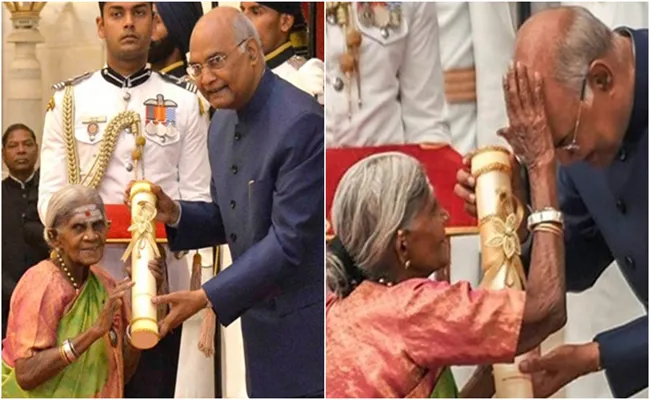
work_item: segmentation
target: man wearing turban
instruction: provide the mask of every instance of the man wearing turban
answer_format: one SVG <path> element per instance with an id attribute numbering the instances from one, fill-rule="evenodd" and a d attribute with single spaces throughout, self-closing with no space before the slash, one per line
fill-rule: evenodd
<path id="1" fill-rule="evenodd" d="M 154 70 L 181 78 L 186 78 L 186 54 L 189 50 L 189 41 L 195 25 L 203 14 L 201 2 L 154 2 L 154 9 L 156 13 L 151 45 L 149 53 L 149 60 Z"/>

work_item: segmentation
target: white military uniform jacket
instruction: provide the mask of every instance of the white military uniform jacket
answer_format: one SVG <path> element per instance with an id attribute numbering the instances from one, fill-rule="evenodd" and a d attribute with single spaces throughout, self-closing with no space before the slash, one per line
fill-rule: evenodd
<path id="1" fill-rule="evenodd" d="M 63 116 L 64 91 L 67 84 L 71 86 L 74 96 L 74 106 L 72 127 L 79 160 L 80 177 L 83 183 L 100 152 L 105 131 L 111 120 L 123 111 L 132 110 L 140 114 L 142 135 L 146 138 L 143 157 L 144 177 L 161 186 L 164 191 L 174 199 L 210 201 L 210 172 L 207 149 L 207 118 L 201 115 L 198 97 L 192 84 L 178 82 L 177 78 L 162 75 L 145 68 L 126 79 L 107 66 L 101 70 L 55 85 L 56 92 L 46 114 L 41 152 L 41 178 L 38 208 L 41 219 L 45 220 L 48 202 L 52 195 L 68 183 Z M 106 204 L 122 204 L 125 187 L 135 176 L 132 154 L 135 147 L 135 136 L 124 130 L 117 134 L 115 147 L 102 180 L 97 189 Z M 178 260 L 168 251 L 167 257 L 170 291 L 189 289 L 189 270 L 185 259 Z M 124 263 L 120 260 L 127 244 L 111 244 L 106 246 L 104 256 L 100 264 L 117 279 L 125 276 Z M 166 106 L 166 119 L 175 123 L 168 123 L 167 127 L 153 122 L 156 118 L 152 106 L 148 108 L 145 103 L 154 104 L 158 102 Z"/>
<path id="2" fill-rule="evenodd" d="M 316 98 L 318 102 L 322 105 L 324 104 L 324 64 L 320 59 L 316 58 L 306 60 L 302 57 L 295 55 L 290 42 L 288 42 L 266 56 L 267 66 L 277 75 L 291 84 Z"/>
<path id="3" fill-rule="evenodd" d="M 502 86 L 502 76 L 507 70 L 508 64 L 512 57 L 515 35 L 515 22 L 516 11 L 513 3 L 501 2 L 436 2 L 440 37 L 440 50 L 442 66 L 445 72 L 446 87 L 448 91 L 447 102 L 449 111 L 448 115 L 453 145 L 459 153 L 465 154 L 479 147 L 498 144 L 505 145 L 505 141 L 496 135 L 497 130 L 508 125 Z M 473 92 L 475 99 L 467 101 L 454 101 L 453 91 Z"/>
<path id="4" fill-rule="evenodd" d="M 326 26 L 326 138 L 328 147 L 351 147 L 423 143 L 452 143 L 445 119 L 445 102 L 443 86 L 443 77 L 440 59 L 436 7 L 434 3 L 399 3 L 401 10 L 401 24 L 397 27 L 383 30 L 375 26 L 365 26 L 361 23 L 357 9 L 359 3 L 353 3 L 351 19 L 362 35 L 359 53 L 360 88 L 361 100 L 358 95 L 357 78 L 349 80 L 341 70 L 339 64 L 339 57 L 347 51 L 345 32 L 334 18 L 328 18 Z"/>

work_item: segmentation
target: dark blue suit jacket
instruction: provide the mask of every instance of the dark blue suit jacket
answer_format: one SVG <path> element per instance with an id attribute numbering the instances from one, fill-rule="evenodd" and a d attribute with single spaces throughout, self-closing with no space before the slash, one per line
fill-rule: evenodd
<path id="1" fill-rule="evenodd" d="M 616 260 L 624 276 L 637 297 L 647 309 L 648 303 L 648 36 L 648 30 L 625 30 L 633 37 L 636 56 L 636 77 L 634 106 L 629 127 L 617 157 L 611 166 L 605 169 L 594 168 L 582 162 L 558 169 L 558 189 L 560 206 L 565 218 L 566 286 L 568 291 L 582 291 L 591 288 L 606 267 Z M 628 397 L 648 386 L 648 319 L 646 315 L 625 325 L 597 335 L 595 339 L 599 344 L 602 364 L 615 397 Z"/>
<path id="2" fill-rule="evenodd" d="M 226 326 L 241 316 L 246 367 L 248 395 L 252 397 L 290 397 L 317 394 L 324 390 L 324 191 L 324 122 L 322 108 L 313 98 L 279 78 L 267 69 L 251 101 L 241 111 L 218 110 L 212 119 L 208 141 L 212 174 L 212 203 L 181 202 L 181 218 L 177 229 L 167 229 L 172 250 L 195 249 L 228 242 L 233 258 L 233 264 L 203 286 L 208 295 L 220 323 Z"/>

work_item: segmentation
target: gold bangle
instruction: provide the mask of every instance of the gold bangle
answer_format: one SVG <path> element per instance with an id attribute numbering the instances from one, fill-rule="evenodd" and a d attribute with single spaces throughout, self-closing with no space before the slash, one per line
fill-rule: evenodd
<path id="1" fill-rule="evenodd" d="M 131 324 L 128 324 L 125 330 L 126 343 L 127 343 L 132 347 L 134 347 L 132 343 L 131 332 Z"/>
<path id="2" fill-rule="evenodd" d="M 554 234 L 558 236 L 563 236 L 563 232 L 560 230 L 556 228 L 550 227 L 538 227 L 540 228 L 535 228 L 534 231 L 545 232 Z"/>
<path id="3" fill-rule="evenodd" d="M 69 339 L 68 339 L 66 340 L 65 340 L 62 347 L 66 357 L 71 363 L 77 360 L 76 352 L 75 352 Z"/>
<path id="4" fill-rule="evenodd" d="M 540 224 L 540 225 L 547 228 L 553 229 L 563 234 L 564 230 L 564 225 L 559 223 L 553 222 L 544 222 Z"/>
<path id="5" fill-rule="evenodd" d="M 545 232 L 552 233 L 558 235 L 560 235 L 560 230 L 552 226 L 546 225 L 541 225 L 541 224 L 534 227 L 533 232 Z"/>
<path id="6" fill-rule="evenodd" d="M 75 360 L 79 358 L 80 356 L 80 355 L 77 351 L 72 342 L 69 338 L 68 341 L 67 339 L 68 345 L 70 350 L 74 356 Z"/>
<path id="7" fill-rule="evenodd" d="M 542 232 L 546 232 L 554 234 L 558 236 L 563 236 L 563 230 L 555 224 L 546 222 L 545 223 L 541 223 L 537 225 L 533 228 L 533 232 L 541 231 Z"/>
<path id="8" fill-rule="evenodd" d="M 70 365 L 71 363 L 71 362 L 67 357 L 63 348 L 63 345 L 59 346 L 59 352 L 60 356 L 66 364 L 66 365 Z"/>
<path id="9" fill-rule="evenodd" d="M 564 225 L 558 222 L 550 221 L 546 221 L 535 225 L 535 227 L 538 226 L 545 226 L 550 227 L 560 230 L 562 230 Z"/>

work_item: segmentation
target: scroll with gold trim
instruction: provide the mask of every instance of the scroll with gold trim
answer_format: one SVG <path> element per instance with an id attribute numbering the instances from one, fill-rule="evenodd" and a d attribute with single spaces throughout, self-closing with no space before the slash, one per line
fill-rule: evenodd
<path id="1" fill-rule="evenodd" d="M 471 159 L 471 172 L 476 181 L 476 198 L 482 258 L 483 279 L 480 286 L 485 289 L 495 290 L 506 289 L 525 290 L 525 276 L 520 258 L 521 249 L 517 232 L 524 216 L 523 207 L 512 193 L 510 151 L 500 147 L 486 147 L 475 152 Z M 518 366 L 521 361 L 540 349 L 535 349 L 528 353 L 516 357 L 513 364 L 493 364 L 493 372 L 497 398 L 533 398 L 533 390 L 531 376 L 520 372 Z"/>
<path id="2" fill-rule="evenodd" d="M 156 197 L 152 192 L 150 183 L 146 181 L 136 181 L 131 188 L 130 196 L 132 223 L 128 230 L 131 232 L 132 238 L 122 258 L 125 262 L 131 255 L 132 279 L 135 284 L 132 290 L 132 315 L 130 332 L 132 345 L 139 349 L 149 349 L 155 346 L 159 340 L 157 307 L 150 301 L 157 293 L 156 281 L 148 266 L 149 262 L 160 257 L 155 235 Z"/>

